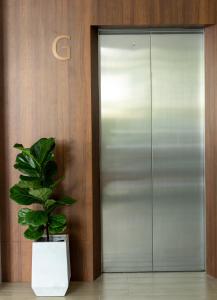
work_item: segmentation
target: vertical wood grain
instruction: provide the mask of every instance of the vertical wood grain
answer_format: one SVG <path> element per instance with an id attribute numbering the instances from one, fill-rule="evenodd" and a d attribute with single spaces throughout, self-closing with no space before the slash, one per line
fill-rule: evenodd
<path id="1" fill-rule="evenodd" d="M 217 180 L 216 182 L 217 174 L 217 117 L 216 119 L 217 111 L 217 25 L 206 27 L 205 34 L 205 56 L 206 96 L 205 117 L 206 121 L 205 140 L 205 159 L 206 181 L 206 241 L 207 249 L 206 253 L 207 259 L 207 273 L 212 276 L 217 277 Z"/>
<path id="2" fill-rule="evenodd" d="M 71 251 L 72 279 L 85 280 L 93 278 L 93 261 L 92 196 L 92 158 L 91 104 L 90 57 L 89 0 L 81 2 L 79 0 L 67 1 L 51 0 L 47 1 L 41 0 L 27 0 L 13 1 L 5 1 L 5 68 L 5 100 L 6 105 L 5 116 L 8 139 L 6 143 L 6 150 L 8 154 L 7 165 L 8 184 L 6 190 L 18 180 L 18 172 L 13 169 L 13 165 L 17 151 L 11 146 L 18 141 L 29 147 L 37 138 L 55 136 L 57 143 L 57 159 L 60 166 L 59 175 L 66 174 L 61 190 L 77 199 L 77 203 L 71 208 L 64 209 L 69 221 L 69 228 Z M 17 224 L 17 205 L 9 201 L 7 193 L 4 215 L 5 223 L 9 223 L 4 229 L 2 241 L 7 257 L 3 265 L 3 279 L 7 281 L 24 281 L 30 279 L 31 251 L 30 243 L 22 237 L 23 228 Z M 69 44 L 74 59 L 64 62 L 56 60 L 51 53 L 51 47 L 53 38 L 64 33 L 70 35 L 72 39 Z"/>
<path id="3" fill-rule="evenodd" d="M 4 46 L 3 42 L 4 38 L 4 21 L 3 16 L 4 18 L 3 9 L 3 4 L 4 3 L 0 2 L 0 75 L 0 102 L 1 106 L 0 111 L 0 150 L 1 148 L 0 155 L 0 189 L 1 193 L 0 210 L 0 243 L 1 241 L 0 250 L 0 261 L 3 261 L 4 257 L 3 254 L 4 248 L 2 242 L 2 236 L 4 231 L 3 229 L 5 226 L 5 221 L 4 214 L 5 206 L 7 205 L 5 200 L 6 198 L 6 188 L 7 184 L 6 177 L 6 160 L 5 145 L 6 141 L 5 122 L 5 111 L 4 88 L 4 76 L 3 78 L 4 70 L 4 56 L 3 58 L 4 52 L 3 48 Z M 0 279 L 2 276 L 2 272 L 0 269 Z"/>
<path id="4" fill-rule="evenodd" d="M 211 24 L 215 23 L 217 18 L 216 11 L 216 0 L 175 0 L 102 0 L 97 0 L 97 14 L 96 25 L 124 25 L 147 26 L 182 26 Z"/>

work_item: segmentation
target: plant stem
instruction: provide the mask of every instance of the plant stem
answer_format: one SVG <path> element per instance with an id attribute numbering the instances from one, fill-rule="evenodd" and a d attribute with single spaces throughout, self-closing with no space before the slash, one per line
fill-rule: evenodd
<path id="1" fill-rule="evenodd" d="M 46 230 L 47 240 L 49 243 L 49 235 L 48 222 L 46 225 Z"/>

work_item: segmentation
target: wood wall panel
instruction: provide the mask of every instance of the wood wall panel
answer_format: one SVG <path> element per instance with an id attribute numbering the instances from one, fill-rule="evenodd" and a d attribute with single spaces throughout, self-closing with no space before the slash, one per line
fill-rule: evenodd
<path id="1" fill-rule="evenodd" d="M 8 177 L 8 184 L 6 188 L 15 183 L 19 174 L 13 169 L 13 165 L 17 151 L 11 147 L 16 142 L 20 142 L 25 145 L 29 145 L 42 136 L 55 136 L 57 141 L 57 158 L 60 165 L 59 175 L 65 173 L 65 179 L 62 190 L 76 198 L 78 202 L 74 207 L 66 209 L 70 225 L 70 233 L 72 273 L 72 278 L 87 280 L 93 278 L 93 254 L 92 219 L 92 170 L 91 126 L 90 61 L 88 57 L 90 52 L 89 7 L 89 1 L 60 1 L 26 0 L 17 1 L 5 1 L 5 76 L 5 116 L 8 139 L 6 143 L 6 150 L 8 156 L 6 173 Z M 12 258 L 4 261 L 3 268 L 3 278 L 7 281 L 23 281 L 30 279 L 31 247 L 25 254 L 25 260 L 21 259 L 23 255 L 22 245 L 28 243 L 22 236 L 22 227 L 17 225 L 17 215 L 18 205 L 8 201 L 8 193 L 4 209 L 4 216 L 5 224 L 9 221 L 9 225 L 5 226 L 2 236 L 2 242 L 12 251 L 4 251 Z M 66 62 L 59 61 L 54 58 L 51 52 L 52 42 L 56 35 L 67 34 L 72 37 L 70 44 L 73 59 Z M 8 272 L 11 268 L 11 261 L 15 272 Z"/>
<path id="2" fill-rule="evenodd" d="M 3 213 L 5 205 L 7 205 L 6 202 L 7 197 L 6 194 L 6 190 L 8 185 L 6 180 L 7 176 L 5 173 L 6 167 L 6 158 L 5 145 L 6 141 L 5 122 L 5 107 L 4 96 L 5 92 L 4 83 L 4 57 L 3 59 L 4 51 L 3 46 L 4 34 L 3 11 L 3 4 L 4 3 L 0 2 L 0 73 L 0 105 L 1 103 L 0 112 L 0 166 L 0 189 L 1 193 L 0 210 L 0 243 L 1 241 L 0 250 L 0 254 L 3 258 L 2 260 L 4 259 L 3 250 L 4 252 L 4 247 L 2 243 L 2 228 L 6 226 L 5 224 L 5 220 L 3 217 Z"/>
<path id="3" fill-rule="evenodd" d="M 95 18 L 95 25 L 122 25 L 151 26 L 164 26 L 187 25 L 195 25 L 214 24 L 217 18 L 216 11 L 216 0 L 206 0 L 149 0 L 97 0 L 97 18 Z"/>
<path id="4" fill-rule="evenodd" d="M 206 76 L 206 141 L 205 145 L 206 169 L 206 218 L 207 222 L 206 227 L 207 259 L 207 270 L 208 274 L 217 277 L 217 179 L 217 122 L 217 54 L 217 25 L 206 28 L 205 33 L 205 64 L 206 68 L 205 72 Z"/>
<path id="5" fill-rule="evenodd" d="M 0 66 L 1 70 L 0 81 L 0 98 L 1 102 L 0 121 L 0 133 L 1 153 L 0 162 L 1 170 L 0 174 L 1 196 L 2 239 L 3 277 L 4 281 L 30 281 L 31 263 L 31 244 L 22 237 L 23 230 L 17 223 L 17 215 L 18 206 L 9 201 L 8 188 L 17 181 L 18 173 L 12 168 L 17 151 L 11 147 L 16 141 L 28 146 L 41 136 L 55 136 L 57 141 L 57 158 L 60 165 L 59 174 L 65 174 L 65 180 L 60 190 L 72 195 L 79 200 L 73 208 L 65 210 L 69 218 L 69 228 L 71 252 L 72 280 L 92 280 L 100 274 L 101 265 L 100 240 L 100 212 L 99 189 L 98 105 L 97 64 L 97 39 L 96 28 L 90 26 L 174 26 L 214 24 L 217 20 L 216 0 L 73 0 L 2 0 L 0 10 L 1 49 L 4 59 L 0 56 Z M 59 61 L 54 58 L 51 52 L 52 42 L 56 35 L 67 34 L 71 36 L 71 41 L 66 42 L 71 48 L 72 58 L 68 61 Z M 210 191 L 215 189 L 212 183 Z"/>

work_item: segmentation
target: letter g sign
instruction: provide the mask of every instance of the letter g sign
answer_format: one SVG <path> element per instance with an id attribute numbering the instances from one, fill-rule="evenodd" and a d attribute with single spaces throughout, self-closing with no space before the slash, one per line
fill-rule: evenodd
<path id="1" fill-rule="evenodd" d="M 64 39 L 69 40 L 72 38 L 68 35 L 59 35 L 61 36 L 57 36 L 54 40 L 52 44 L 52 51 L 55 58 L 59 60 L 64 61 L 69 60 L 71 56 L 70 52 L 70 48 L 68 47 L 63 47 L 61 48 L 66 49 L 66 52 L 64 56 L 60 55 L 57 50 L 57 46 L 58 42 Z"/>

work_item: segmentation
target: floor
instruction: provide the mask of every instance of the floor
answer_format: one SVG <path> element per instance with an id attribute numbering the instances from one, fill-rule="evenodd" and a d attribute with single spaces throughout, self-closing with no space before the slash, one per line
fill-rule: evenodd
<path id="1" fill-rule="evenodd" d="M 140 273 L 136 274 L 105 274 L 103 275 L 95 281 L 90 283 L 84 282 L 73 282 L 70 286 L 69 290 L 65 298 L 75 300 L 158 300 L 217 300 L 217 280 L 207 277 L 205 273 L 145 273 L 143 274 Z M 3 283 L 0 287 L 0 300 L 27 300 L 38 299 L 34 296 L 29 283 Z M 45 297 L 41 299 L 65 299 L 63 298 Z"/>

